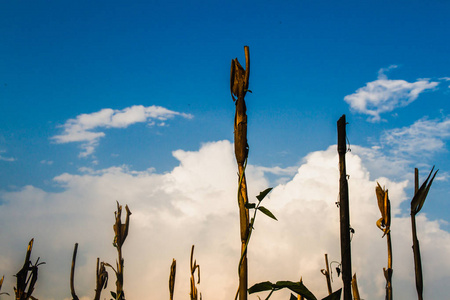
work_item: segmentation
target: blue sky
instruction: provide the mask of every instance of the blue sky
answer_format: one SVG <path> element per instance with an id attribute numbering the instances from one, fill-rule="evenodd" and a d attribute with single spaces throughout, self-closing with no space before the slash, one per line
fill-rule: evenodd
<path id="1" fill-rule="evenodd" d="M 246 96 L 249 119 L 250 163 L 255 169 L 255 180 L 280 187 L 294 180 L 313 153 L 328 153 L 328 148 L 336 143 L 336 122 L 342 114 L 347 114 L 349 139 L 353 154 L 360 158 L 361 168 L 371 182 L 381 178 L 396 184 L 410 180 L 399 192 L 398 217 L 407 216 L 412 189 L 413 167 L 420 168 L 422 179 L 435 163 L 440 170 L 423 210 L 428 222 L 437 225 L 443 237 L 448 241 L 450 213 L 449 197 L 450 79 L 449 3 L 445 1 L 340 1 L 138 1 L 131 3 L 115 1 L 1 1 L 0 6 L 0 190 L 0 203 L 8 208 L 12 199 L 26 203 L 31 200 L 27 188 L 42 192 L 45 205 L 55 197 L 64 203 L 75 194 L 73 180 L 101 179 L 119 170 L 137 179 L 145 175 L 164 176 L 189 167 L 188 155 L 201 154 L 204 145 L 221 145 L 227 149 L 226 141 L 232 142 L 234 109 L 229 90 L 230 60 L 236 57 L 244 63 L 243 45 L 249 45 L 251 58 L 250 93 Z M 211 150 L 211 158 L 222 159 L 220 151 Z M 28 243 L 24 235 L 20 245 Z"/>

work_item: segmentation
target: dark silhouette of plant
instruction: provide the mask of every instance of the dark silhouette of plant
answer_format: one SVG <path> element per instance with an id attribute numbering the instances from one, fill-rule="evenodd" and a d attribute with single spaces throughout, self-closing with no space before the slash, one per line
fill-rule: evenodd
<path id="1" fill-rule="evenodd" d="M 413 249 L 415 269 L 416 288 L 418 295 L 418 300 L 423 300 L 423 280 L 421 259 L 419 241 L 417 237 L 415 216 L 420 211 L 423 206 L 432 183 L 438 171 L 438 169 L 431 178 L 434 169 L 434 165 L 427 178 L 419 188 L 419 172 L 417 168 L 415 168 L 415 193 L 413 198 L 411 201 L 411 219 L 412 229 Z"/>
<path id="2" fill-rule="evenodd" d="M 39 257 L 34 265 L 33 265 L 30 260 L 31 253 L 33 245 L 34 239 L 31 239 L 28 245 L 24 264 L 21 270 L 16 274 L 17 280 L 17 287 L 14 287 L 15 295 L 15 300 L 20 300 L 37 299 L 32 296 L 32 292 L 34 291 L 34 287 L 38 278 L 38 267 L 46 262 L 39 263 Z"/>
<path id="3" fill-rule="evenodd" d="M 383 237 L 386 236 L 387 240 L 388 262 L 388 268 L 383 268 L 383 272 L 386 280 L 386 300 L 393 300 L 392 283 L 392 279 L 393 271 L 392 267 L 393 261 L 392 253 L 391 232 L 390 226 L 391 222 L 391 216 L 390 201 L 388 195 L 388 190 L 381 187 L 377 181 L 376 193 L 378 205 L 381 214 L 381 218 L 376 222 L 378 228 L 384 232 Z"/>
<path id="4" fill-rule="evenodd" d="M 347 151 L 346 136 L 346 119 L 344 114 L 337 122 L 338 136 L 338 143 L 339 165 L 340 176 L 339 185 L 339 197 L 340 219 L 341 255 L 343 290 L 344 291 L 343 300 L 352 300 L 351 282 L 352 278 L 351 251 L 351 243 L 350 233 L 352 229 L 350 226 L 349 199 L 345 157 Z"/>
<path id="5" fill-rule="evenodd" d="M 176 269 L 176 261 L 174 258 L 170 268 L 169 284 L 170 300 L 173 300 L 174 290 L 175 283 Z"/>
<path id="6" fill-rule="evenodd" d="M 115 234 L 113 244 L 116 248 L 118 253 L 118 259 L 116 262 L 116 269 L 108 263 L 103 263 L 109 267 L 115 272 L 116 276 L 116 292 L 111 292 L 111 294 L 115 300 L 125 300 L 125 297 L 123 287 L 123 283 L 124 261 L 122 251 L 122 247 L 125 241 L 128 234 L 129 224 L 129 219 L 131 212 L 126 204 L 125 208 L 127 213 L 126 218 L 125 224 L 122 224 L 121 218 L 122 206 L 121 207 L 117 201 L 117 210 L 115 213 L 115 223 L 113 227 Z"/>
<path id="7" fill-rule="evenodd" d="M 99 258 L 97 258 L 96 267 L 96 284 L 95 295 L 94 300 L 100 300 L 101 294 L 102 289 L 106 289 L 108 280 L 108 274 L 105 267 L 105 263 L 104 262 L 100 262 Z"/>
<path id="8" fill-rule="evenodd" d="M 194 246 L 193 244 L 191 249 L 190 264 L 190 275 L 191 273 L 190 280 L 190 299 L 193 300 L 198 300 L 198 291 L 196 287 L 195 278 L 194 276 L 195 274 L 196 269 L 198 278 L 197 284 L 200 284 L 200 267 L 201 266 L 197 265 L 196 260 L 193 261 Z M 200 300 L 201 300 L 202 297 L 200 292 Z"/>
<path id="9" fill-rule="evenodd" d="M 75 243 L 72 260 L 70 278 L 70 285 L 71 293 L 73 300 L 79 300 L 78 296 L 76 294 L 74 286 L 74 278 L 76 259 L 77 251 L 78 247 L 78 243 Z"/>
<path id="10" fill-rule="evenodd" d="M 330 272 L 329 268 L 328 257 L 326 253 L 325 256 L 326 269 L 321 269 L 321 273 L 326 277 L 328 293 L 329 295 L 332 294 L 331 280 L 330 276 Z"/>

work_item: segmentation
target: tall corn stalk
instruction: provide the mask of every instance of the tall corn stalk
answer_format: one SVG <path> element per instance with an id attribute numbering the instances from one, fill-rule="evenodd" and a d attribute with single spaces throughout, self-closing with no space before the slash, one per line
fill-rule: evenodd
<path id="1" fill-rule="evenodd" d="M 116 248 L 118 253 L 118 259 L 116 262 L 116 269 L 106 262 L 105 265 L 111 268 L 115 272 L 116 276 L 116 293 L 111 292 L 112 296 L 117 300 L 125 300 L 123 288 L 123 283 L 124 261 L 122 251 L 122 247 L 128 234 L 129 224 L 129 219 L 131 212 L 126 204 L 125 208 L 127 213 L 126 218 L 125 224 L 122 224 L 121 217 L 122 207 L 117 201 L 117 210 L 115 213 L 115 223 L 113 227 L 115 234 L 113 244 Z"/>
<path id="2" fill-rule="evenodd" d="M 416 230 L 416 222 L 415 218 L 416 214 L 420 211 L 424 204 L 425 200 L 430 188 L 433 181 L 438 171 L 438 169 L 431 178 L 431 175 L 434 169 L 434 165 L 427 178 L 419 189 L 419 172 L 417 168 L 415 168 L 415 193 L 413 198 L 411 201 L 411 219 L 412 229 L 413 249 L 415 269 L 416 290 L 417 290 L 419 300 L 423 300 L 423 282 L 422 267 L 420 253 L 420 248 Z"/>
<path id="3" fill-rule="evenodd" d="M 392 283 L 392 278 L 393 272 L 392 265 L 393 261 L 392 254 L 391 231 L 390 228 L 391 220 L 391 216 L 390 201 L 388 195 L 388 190 L 381 187 L 377 181 L 377 186 L 375 190 L 377 198 L 378 206 L 381 213 L 381 217 L 376 223 L 378 228 L 384 232 L 383 237 L 386 236 L 387 240 L 388 260 L 388 268 L 383 268 L 384 275 L 386 279 L 386 300 L 393 300 Z"/>
<path id="4" fill-rule="evenodd" d="M 193 260 L 194 246 L 193 244 L 191 249 L 190 264 L 190 275 L 191 273 L 190 282 L 190 300 L 198 300 L 198 290 L 196 286 L 195 279 L 194 275 L 196 270 L 199 272 L 197 273 L 198 279 L 197 284 L 200 284 L 200 267 L 201 266 L 197 265 L 196 260 Z M 200 300 L 202 299 L 201 292 L 200 294 Z"/>
<path id="5" fill-rule="evenodd" d="M 346 170 L 345 155 L 347 151 L 346 138 L 346 119 L 344 114 L 337 122 L 338 136 L 339 172 L 340 170 L 339 193 L 340 221 L 341 252 L 342 275 L 344 295 L 343 300 L 352 300 L 352 290 L 351 286 L 352 276 L 350 236 L 350 224 L 349 203 L 348 186 Z"/>
<path id="6" fill-rule="evenodd" d="M 246 62 L 246 67 L 245 71 L 236 58 L 232 60 L 231 65 L 230 84 L 231 96 L 236 103 L 236 108 L 234 124 L 234 137 L 235 155 L 238 166 L 239 175 L 238 186 L 238 203 L 240 215 L 241 257 L 239 267 L 239 290 L 238 292 L 240 300 L 247 300 L 248 276 L 248 271 L 246 249 L 246 244 L 249 232 L 249 212 L 246 206 L 248 199 L 247 187 L 245 175 L 245 168 L 247 161 L 248 154 L 247 131 L 247 119 L 245 99 L 244 98 L 248 89 L 250 69 L 250 65 L 249 46 L 244 47 Z"/>

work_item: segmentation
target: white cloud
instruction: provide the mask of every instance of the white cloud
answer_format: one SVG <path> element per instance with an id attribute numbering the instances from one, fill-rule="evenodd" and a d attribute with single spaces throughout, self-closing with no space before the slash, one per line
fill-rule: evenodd
<path id="1" fill-rule="evenodd" d="M 16 158 L 12 157 L 6 157 L 2 155 L 2 153 L 6 153 L 6 151 L 4 150 L 0 150 L 0 161 L 4 161 L 11 162 L 16 161 Z"/>
<path id="2" fill-rule="evenodd" d="M 432 82 L 427 79 L 422 79 L 415 82 L 408 82 L 404 80 L 389 80 L 385 74 L 385 72 L 397 66 L 392 66 L 387 69 L 380 69 L 377 81 L 367 82 L 366 86 L 360 88 L 353 94 L 345 96 L 344 99 L 350 106 L 356 112 L 369 115 L 368 121 L 373 122 L 378 122 L 382 120 L 380 114 L 392 111 L 397 108 L 406 106 L 416 100 L 420 93 L 424 92 L 426 90 L 435 88 L 440 82 Z"/>
<path id="3" fill-rule="evenodd" d="M 75 119 L 69 119 L 63 126 L 64 130 L 63 134 L 51 137 L 57 143 L 82 142 L 81 147 L 83 151 L 80 153 L 80 157 L 86 157 L 92 154 L 98 145 L 100 138 L 104 137 L 105 133 L 97 130 L 112 128 L 125 128 L 133 124 L 146 122 L 150 125 L 154 125 L 158 121 L 158 125 L 165 126 L 165 121 L 176 116 L 181 116 L 185 118 L 192 118 L 192 115 L 169 110 L 163 107 L 157 106 L 151 106 L 145 107 L 141 105 L 136 105 L 119 110 L 115 110 L 108 108 L 103 109 L 95 113 L 78 115 Z"/>
<path id="4" fill-rule="evenodd" d="M 52 165 L 53 163 L 53 161 L 49 160 L 41 160 L 40 163 L 43 164 L 48 165 Z"/>
<path id="5" fill-rule="evenodd" d="M 422 118 L 410 126 L 388 130 L 384 132 L 381 138 L 381 141 L 383 145 L 391 147 L 392 152 L 397 155 L 405 155 L 420 156 L 427 155 L 446 150 L 444 140 L 449 139 L 450 137 L 450 118 L 448 116 L 442 119 L 434 119 L 430 120 L 426 118 Z"/>
<path id="6" fill-rule="evenodd" d="M 50 193 L 32 186 L 26 186 L 21 191 L 1 193 L 0 226 L 5 229 L 0 231 L 1 248 L 0 269 L 6 276 L 2 291 L 11 292 L 15 274 L 23 263 L 26 245 L 32 236 L 36 239 L 32 257 L 40 256 L 47 264 L 41 266 L 35 296 L 41 300 L 70 298 L 68 283 L 73 244 L 79 242 L 75 283 L 78 296 L 91 298 L 94 293 L 94 275 L 96 258 L 113 263 L 117 255 L 112 244 L 115 201 L 129 205 L 132 212 L 129 236 L 124 246 L 125 270 L 125 291 L 129 299 L 168 299 L 169 268 L 173 258 L 177 259 L 175 297 L 180 298 L 189 293 L 189 256 L 191 244 L 196 244 L 195 257 L 201 268 L 201 283 L 198 287 L 205 299 L 232 299 L 237 287 L 237 266 L 240 249 L 237 205 L 236 200 L 237 176 L 232 144 L 226 140 L 203 145 L 199 151 L 174 151 L 173 155 L 179 160 L 179 165 L 169 173 L 159 174 L 151 170 L 136 172 L 123 166 L 96 171 L 88 168 L 78 175 L 65 173 L 54 179 L 64 190 L 59 193 Z M 330 261 L 339 261 L 339 211 L 335 204 L 338 196 L 338 178 L 336 145 L 326 150 L 310 153 L 289 182 L 275 186 L 263 204 L 278 217 L 278 222 L 259 214 L 249 250 L 249 285 L 266 280 L 298 280 L 302 275 L 305 284 L 319 297 L 325 297 L 326 283 L 320 269 L 324 267 L 324 253 L 328 253 Z M 409 216 L 400 209 L 401 202 L 409 199 L 405 193 L 407 181 L 397 181 L 384 177 L 371 178 L 370 169 L 359 155 L 373 150 L 352 146 L 353 151 L 347 155 L 347 171 L 350 176 L 351 225 L 356 231 L 352 241 L 353 272 L 357 272 L 361 295 L 366 299 L 384 299 L 384 280 L 382 269 L 387 264 L 386 243 L 375 223 L 379 215 L 374 189 L 377 180 L 389 189 L 393 212 L 392 233 L 394 256 L 394 293 L 396 298 L 413 299 L 415 294 Z M 425 214 L 420 214 L 417 220 L 421 245 L 425 284 L 425 298 L 430 299 L 444 299 L 447 294 L 445 282 L 449 280 L 450 234 L 439 227 L 439 222 L 428 220 Z M 257 194 L 269 185 L 262 168 L 249 165 L 247 171 L 250 199 L 254 202 Z M 341 279 L 334 274 L 333 290 L 341 287 Z M 285 293 L 273 295 L 274 300 L 287 298 Z M 114 278 L 111 272 L 109 288 L 114 288 Z"/>

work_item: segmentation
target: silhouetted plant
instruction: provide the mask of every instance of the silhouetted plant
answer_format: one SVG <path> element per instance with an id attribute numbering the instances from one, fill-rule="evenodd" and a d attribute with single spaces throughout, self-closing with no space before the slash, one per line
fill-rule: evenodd
<path id="1" fill-rule="evenodd" d="M 434 165 L 427 178 L 419 189 L 419 172 L 417 168 L 415 168 L 415 193 L 413 198 L 411 201 L 411 219 L 412 229 L 413 249 L 415 269 L 416 288 L 418 295 L 418 300 L 423 300 L 423 282 L 422 267 L 420 253 L 420 248 L 416 230 L 416 222 L 415 218 L 416 214 L 420 211 L 424 204 L 425 200 L 430 188 L 433 181 L 438 171 L 438 169 L 431 178 L 434 169 Z"/>
<path id="2" fill-rule="evenodd" d="M 170 300 L 173 300 L 174 290 L 175 283 L 176 269 L 176 261 L 174 258 L 170 268 L 169 284 Z"/>
<path id="3" fill-rule="evenodd" d="M 32 296 L 32 292 L 34 291 L 34 287 L 38 278 L 38 267 L 46 262 L 39 263 L 39 257 L 34 265 L 33 265 L 30 260 L 31 253 L 33 245 L 34 239 L 31 239 L 28 245 L 24 264 L 21 270 L 16 274 L 17 280 L 17 287 L 14 288 L 15 294 L 15 299 L 20 300 L 37 299 Z"/>
<path id="4" fill-rule="evenodd" d="M 124 261 L 122 251 L 122 247 L 125 241 L 128 234 L 129 224 L 129 219 L 131 212 L 126 204 L 125 208 L 127 213 L 126 218 L 125 224 L 122 224 L 121 218 L 122 206 L 121 207 L 117 201 L 117 210 L 115 213 L 115 223 L 113 227 L 115 234 L 113 244 L 116 248 L 118 253 L 118 259 L 116 262 L 116 269 L 111 265 L 105 262 L 104 264 L 109 267 L 115 272 L 116 276 L 116 292 L 111 292 L 111 294 L 115 300 L 125 300 L 125 297 L 123 287 L 123 283 Z"/>
<path id="5" fill-rule="evenodd" d="M 194 274 L 195 276 L 195 272 L 197 269 L 197 275 L 198 279 L 197 284 L 200 284 L 200 267 L 201 266 L 197 265 L 196 260 L 193 260 L 194 246 L 193 244 L 191 249 L 190 264 L 190 299 L 193 300 L 198 300 L 198 291 L 196 286 L 195 279 Z M 202 297 L 200 292 L 200 300 L 201 300 Z"/>
<path id="6" fill-rule="evenodd" d="M 329 255 L 325 254 L 325 259 L 326 269 L 321 269 L 321 273 L 326 277 L 327 286 L 328 294 L 332 294 L 331 280 L 329 266 L 328 260 L 328 256 Z"/>
<path id="7" fill-rule="evenodd" d="M 383 272 L 386 280 L 386 300 L 392 300 L 393 295 L 392 288 L 392 279 L 393 271 L 392 267 L 393 261 L 392 253 L 391 232 L 390 226 L 391 224 L 391 214 L 390 201 L 388 195 L 388 190 L 381 187 L 379 183 L 377 183 L 376 192 L 377 200 L 379 209 L 381 214 L 381 218 L 376 222 L 378 228 L 384 232 L 383 237 L 386 236 L 387 240 L 388 262 L 388 268 L 383 268 Z"/>

